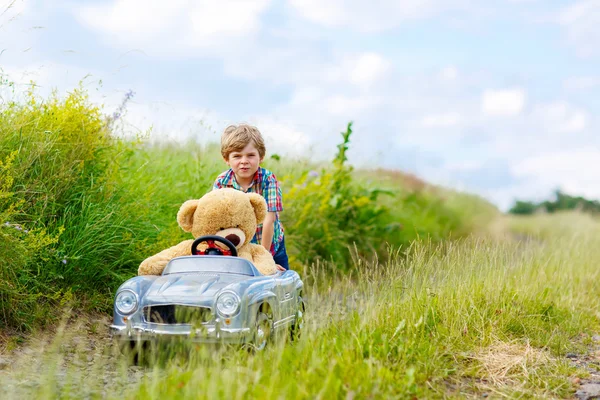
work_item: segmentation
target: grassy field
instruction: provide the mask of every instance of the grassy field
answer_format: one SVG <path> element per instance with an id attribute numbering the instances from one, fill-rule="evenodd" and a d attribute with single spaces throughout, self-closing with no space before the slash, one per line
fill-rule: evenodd
<path id="1" fill-rule="evenodd" d="M 194 142 L 153 144 L 145 138 L 125 139 L 118 127 L 128 96 L 118 114 L 104 115 L 100 107 L 89 102 L 85 90 L 76 89 L 64 96 L 56 94 L 46 99 L 38 97 L 34 91 L 13 101 L 0 104 L 0 254 L 5 255 L 0 275 L 0 333 L 26 334 L 34 329 L 56 323 L 59 316 L 55 311 L 65 304 L 74 302 L 87 311 L 111 312 L 113 292 L 123 281 L 136 274 L 140 261 L 191 236 L 178 227 L 175 216 L 185 200 L 200 197 L 211 189 L 215 177 L 226 168 L 216 144 L 204 146 Z M 464 236 L 484 228 L 499 212 L 482 198 L 424 184 L 414 185 L 395 174 L 388 180 L 385 174 L 352 170 L 345 158 L 345 152 L 352 143 L 350 124 L 339 136 L 338 154 L 329 164 L 317 165 L 306 159 L 287 159 L 269 153 L 263 165 L 275 172 L 282 185 L 284 204 L 283 220 L 291 264 L 296 269 L 326 260 L 331 272 L 353 270 L 352 252 L 369 259 L 388 257 L 387 247 L 405 247 L 418 237 L 436 242 Z"/>
<path id="2" fill-rule="evenodd" d="M 303 337 L 295 344 L 276 342 L 263 354 L 251 355 L 243 351 L 220 352 L 203 348 L 180 348 L 164 351 L 156 364 L 143 367 L 129 367 L 107 340 L 105 320 L 85 324 L 72 317 L 69 327 L 26 349 L 0 373 L 0 381 L 7 398 L 212 398 L 235 399 L 266 398 L 294 399 L 315 398 L 462 398 L 487 396 L 491 398 L 572 398 L 577 381 L 590 373 L 571 364 L 566 353 L 584 354 L 593 351 L 592 335 L 600 331 L 598 307 L 600 243 L 600 223 L 585 214 L 560 214 L 501 220 L 495 236 L 476 236 L 440 243 L 419 240 L 406 249 L 378 262 L 356 261 L 348 273 L 333 273 L 326 265 L 314 265 L 301 271 L 307 285 L 308 303 L 307 324 Z"/>
<path id="3" fill-rule="evenodd" d="M 129 366 L 110 343 L 107 327 L 115 288 L 135 273 L 141 260 L 188 237 L 176 224 L 175 216 L 181 203 L 209 192 L 214 177 L 225 168 L 216 145 L 201 146 L 196 143 L 154 145 L 144 140 L 123 139 L 115 127 L 116 115 L 107 116 L 88 100 L 84 91 L 75 90 L 67 95 L 41 99 L 32 92 L 17 101 L 2 104 L 0 111 L 0 253 L 4 258 L 0 276 L 0 381 L 3 398 L 286 398 L 447 398 L 452 397 L 569 398 L 597 360 L 579 369 L 566 354 L 586 355 L 598 349 L 593 336 L 599 332 L 597 261 L 600 257 L 600 222 L 587 215 L 572 213 L 519 218 L 502 216 L 495 207 L 479 197 L 434 186 L 397 171 L 354 171 L 344 156 L 352 141 L 351 124 L 342 133 L 336 157 L 327 165 L 316 165 L 309 160 L 268 157 L 264 165 L 275 171 L 283 187 L 285 210 L 282 214 L 292 266 L 305 280 L 308 304 L 307 323 L 303 337 L 296 343 L 275 342 L 262 354 L 180 346 L 160 352 L 158 362 L 142 367 Z"/>

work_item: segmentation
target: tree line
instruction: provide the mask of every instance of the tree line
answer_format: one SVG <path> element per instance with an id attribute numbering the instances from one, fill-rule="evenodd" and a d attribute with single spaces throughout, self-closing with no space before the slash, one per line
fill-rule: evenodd
<path id="1" fill-rule="evenodd" d="M 600 213 L 600 201 L 587 199 L 581 196 L 574 196 L 564 193 L 560 190 L 554 190 L 555 200 L 548 200 L 537 203 L 528 201 L 516 200 L 514 205 L 509 211 L 509 213 L 514 214 L 526 215 L 533 214 L 537 212 L 545 212 L 552 213 L 565 210 L 578 210 L 595 214 Z"/>

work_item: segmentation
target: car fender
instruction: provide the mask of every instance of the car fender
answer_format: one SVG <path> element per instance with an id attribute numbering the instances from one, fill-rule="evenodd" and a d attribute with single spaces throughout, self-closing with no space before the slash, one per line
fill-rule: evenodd
<path id="1" fill-rule="evenodd" d="M 277 298 L 273 292 L 269 291 L 264 291 L 249 299 L 247 309 L 249 312 L 249 322 L 253 323 L 254 319 L 256 316 L 259 307 L 263 304 L 267 304 L 272 313 L 272 318 L 279 314 L 277 310 L 278 305 Z"/>
<path id="2" fill-rule="evenodd" d="M 273 308 L 273 306 L 277 301 L 275 293 L 271 291 L 265 291 L 256 295 L 249 299 L 248 303 L 248 307 L 252 307 L 252 306 L 266 302 Z"/>
<path id="3" fill-rule="evenodd" d="M 147 290 L 156 279 L 160 277 L 156 275 L 146 275 L 142 276 L 137 276 L 130 279 L 125 282 L 117 289 L 116 294 L 123 290 L 127 289 L 131 290 L 139 296 L 143 296 Z"/>

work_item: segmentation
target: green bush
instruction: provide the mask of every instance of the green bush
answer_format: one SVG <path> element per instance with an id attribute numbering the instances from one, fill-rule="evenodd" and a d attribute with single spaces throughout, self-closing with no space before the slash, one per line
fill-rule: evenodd
<path id="1" fill-rule="evenodd" d="M 51 258 L 52 247 L 57 243 L 57 236 L 50 236 L 45 229 L 28 229 L 16 222 L 20 210 L 23 206 L 24 202 L 16 197 L 13 191 L 14 179 L 14 159 L 17 152 L 13 152 L 0 161 L 0 227 L 0 254 L 2 254 L 2 268 L 0 268 L 0 320 L 6 326 L 22 330 L 30 329 L 35 321 L 44 313 L 44 307 L 39 307 L 47 300 L 54 300 L 61 295 L 61 291 L 35 279 L 38 272 L 29 266 L 37 264 L 36 259 L 47 263 Z"/>
<path id="2" fill-rule="evenodd" d="M 124 147 L 113 138 L 107 128 L 107 121 L 98 107 L 91 105 L 85 92 L 78 89 L 61 98 L 55 94 L 42 102 L 32 89 L 24 103 L 13 102 L 2 105 L 0 120 L 0 158 L 3 162 L 2 192 L 3 203 L 0 209 L 3 225 L 0 247 L 9 252 L 11 260 L 3 273 L 6 277 L 0 291 L 3 301 L 4 314 L 0 316 L 6 325 L 21 329 L 29 329 L 37 317 L 27 309 L 45 310 L 56 301 L 70 298 L 72 292 L 107 295 L 124 277 L 119 273 L 131 271 L 139 258 L 132 252 L 131 229 L 121 213 L 119 201 L 126 189 L 113 179 Z"/>
<path id="3" fill-rule="evenodd" d="M 283 216 L 283 220 L 292 259 L 307 264 L 320 259 L 332 260 L 339 268 L 345 269 L 351 261 L 349 250 L 354 249 L 362 256 L 369 256 L 385 247 L 386 243 L 385 239 L 397 229 L 398 225 L 390 222 L 389 209 L 377 201 L 382 192 L 378 189 L 370 189 L 355 182 L 352 176 L 352 167 L 347 165 L 346 153 L 352 131 L 350 122 L 346 131 L 342 132 L 343 142 L 338 146 L 339 150 L 333 162 L 333 169 L 322 168 L 320 172 L 306 170 L 285 194 L 285 201 L 290 205 Z"/>

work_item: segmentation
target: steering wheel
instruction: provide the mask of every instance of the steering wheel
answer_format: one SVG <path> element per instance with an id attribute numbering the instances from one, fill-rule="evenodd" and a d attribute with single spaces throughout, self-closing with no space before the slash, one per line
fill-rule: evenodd
<path id="1" fill-rule="evenodd" d="M 192 243 L 191 250 L 192 255 L 224 255 L 238 257 L 237 249 L 233 243 L 227 239 L 223 237 L 214 235 L 208 235 L 206 236 L 202 236 L 198 238 Z M 208 248 L 203 251 L 198 251 L 198 245 L 203 242 L 207 242 Z M 223 244 L 228 247 L 228 250 L 225 250 L 215 245 L 215 242 L 219 242 Z"/>

